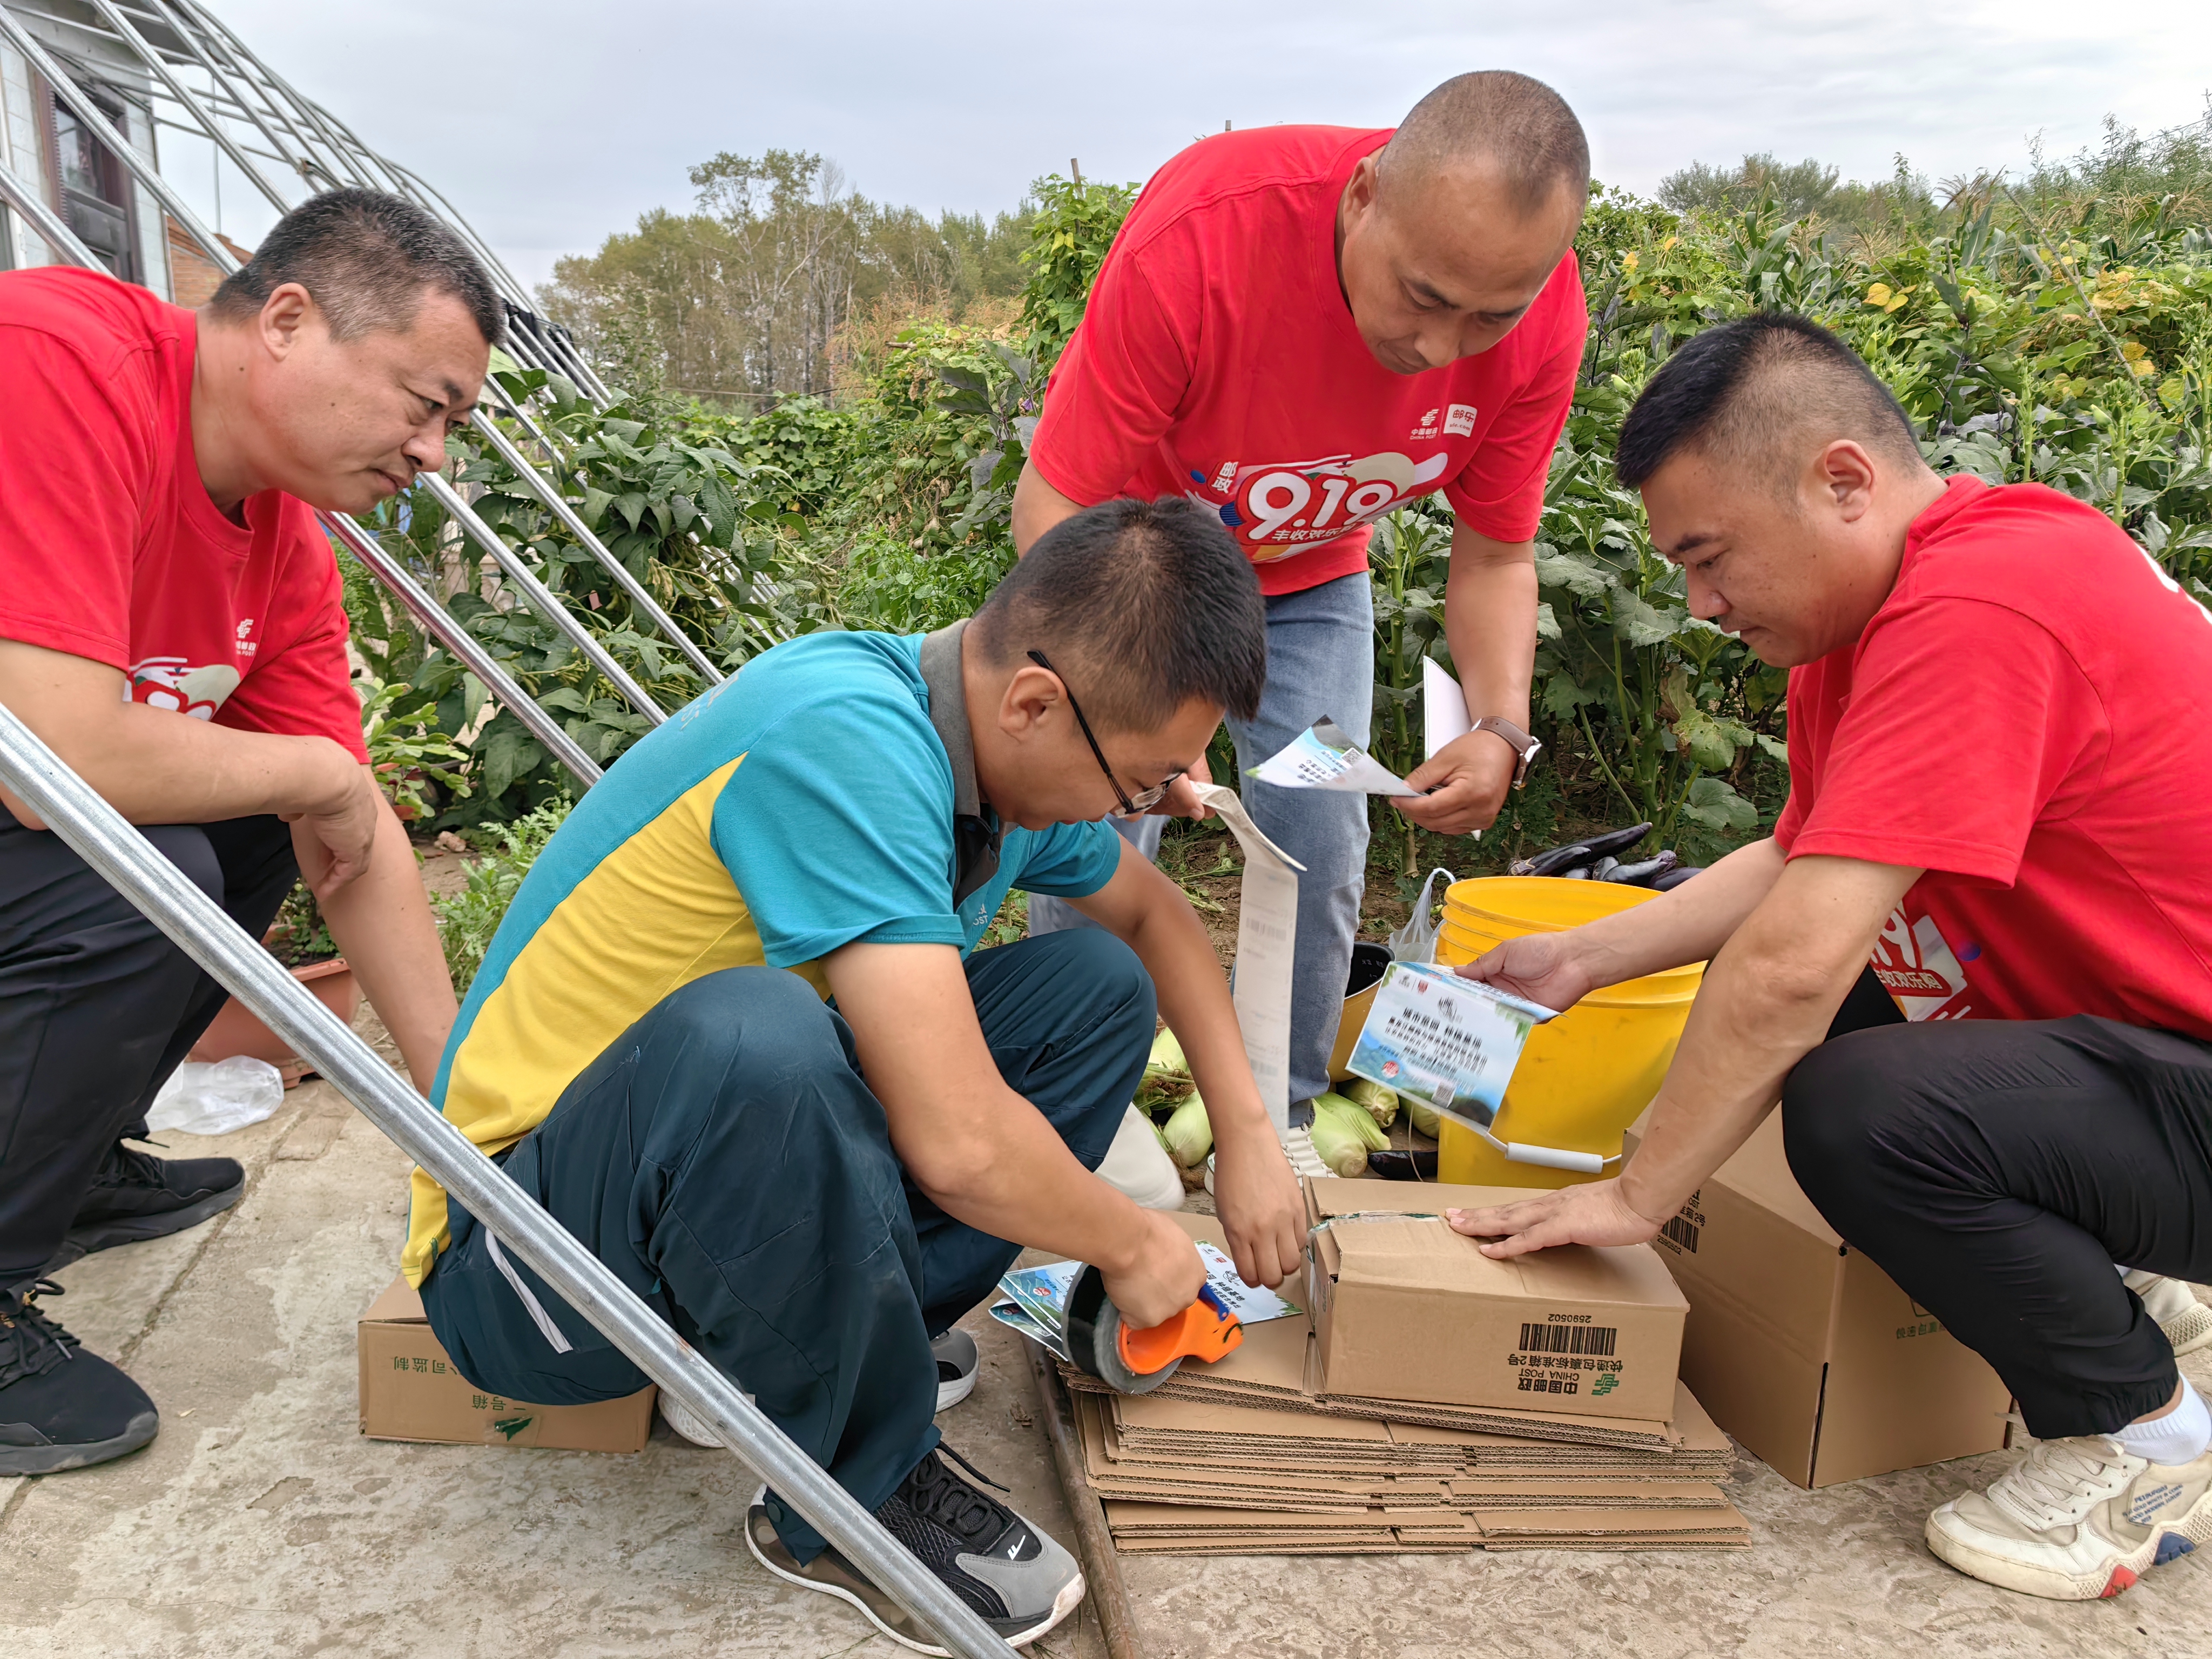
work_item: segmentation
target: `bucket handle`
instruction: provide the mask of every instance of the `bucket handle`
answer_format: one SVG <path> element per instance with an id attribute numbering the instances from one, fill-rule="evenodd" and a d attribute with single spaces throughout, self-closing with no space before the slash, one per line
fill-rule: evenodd
<path id="1" fill-rule="evenodd" d="M 1589 1174 L 1601 1174 L 1607 1165 L 1620 1163 L 1626 1153 L 1616 1153 L 1607 1158 L 1594 1153 L 1553 1148 L 1534 1144 L 1501 1140 L 1487 1129 L 1477 1129 L 1480 1134 L 1503 1154 L 1508 1161 Z"/>

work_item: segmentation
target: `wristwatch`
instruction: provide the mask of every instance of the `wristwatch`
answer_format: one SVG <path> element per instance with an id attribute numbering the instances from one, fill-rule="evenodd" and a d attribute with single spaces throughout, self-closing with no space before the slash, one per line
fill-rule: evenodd
<path id="1" fill-rule="evenodd" d="M 1531 765 L 1543 746 L 1540 741 L 1512 722 L 1498 716 L 1486 716 L 1472 722 L 1471 732 L 1490 732 L 1498 736 L 1515 750 L 1517 758 L 1511 787 L 1516 791 L 1523 788 Z"/>

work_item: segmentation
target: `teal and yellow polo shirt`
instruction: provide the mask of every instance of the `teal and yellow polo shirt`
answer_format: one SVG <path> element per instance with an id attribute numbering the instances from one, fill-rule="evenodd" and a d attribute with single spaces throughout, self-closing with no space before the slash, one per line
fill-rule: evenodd
<path id="1" fill-rule="evenodd" d="M 971 951 L 1011 888 L 1073 898 L 1099 891 L 1115 871 L 1122 842 L 1104 823 L 1004 831 L 977 799 L 955 629 L 928 637 L 830 631 L 776 646 L 633 746 L 586 795 L 539 855 L 515 897 L 464 1003 L 432 1090 L 433 1103 L 488 1156 L 511 1146 L 548 1115 L 568 1084 L 652 1007 L 690 981 L 726 968 L 763 964 L 798 973 L 827 998 L 820 958 L 851 942 L 948 944 Z M 402 1269 L 419 1286 L 447 1241 L 445 1191 L 417 1170 Z"/>

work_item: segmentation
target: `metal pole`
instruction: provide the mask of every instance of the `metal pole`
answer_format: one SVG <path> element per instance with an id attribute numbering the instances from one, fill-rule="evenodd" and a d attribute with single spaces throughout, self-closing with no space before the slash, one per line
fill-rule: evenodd
<path id="1" fill-rule="evenodd" d="M 531 609 L 561 631 L 595 669 L 614 685 L 635 709 L 656 726 L 666 720 L 665 713 L 476 512 L 441 474 L 434 471 L 420 474 L 417 480 L 522 591 Z"/>
<path id="2" fill-rule="evenodd" d="M 348 515 L 327 512 L 318 514 L 327 532 L 336 537 L 396 595 L 438 642 L 479 678 L 495 703 L 513 712 L 538 740 L 588 789 L 604 771 L 547 711 L 542 708 L 450 612 L 417 583 L 404 564 L 387 553 L 375 537 Z"/>
<path id="3" fill-rule="evenodd" d="M 186 954 L 257 1014 L 337 1090 L 659 1386 L 711 1425 L 748 1468 L 766 1480 L 854 1563 L 967 1659 L 1004 1659 L 1014 1650 L 747 1399 L 735 1384 L 677 1335 L 588 1249 L 507 1177 L 367 1045 L 4 708 L 0 708 L 0 781 Z"/>
<path id="4" fill-rule="evenodd" d="M 703 652 L 581 520 L 552 481 L 544 477 L 499 428 L 489 414 L 480 406 L 472 411 L 471 422 L 580 544 L 586 548 L 628 595 L 711 684 L 720 684 L 725 678 Z"/>
<path id="5" fill-rule="evenodd" d="M 14 173 L 0 162 L 0 197 L 25 220 L 27 225 L 46 241 L 58 260 L 97 270 L 106 269 L 82 243 L 52 210 Z"/>
<path id="6" fill-rule="evenodd" d="M 241 149 L 218 125 L 130 21 L 108 0 L 91 0 L 92 4 L 121 38 L 135 50 L 179 103 L 276 208 L 280 216 L 289 210 L 289 204 Z"/>

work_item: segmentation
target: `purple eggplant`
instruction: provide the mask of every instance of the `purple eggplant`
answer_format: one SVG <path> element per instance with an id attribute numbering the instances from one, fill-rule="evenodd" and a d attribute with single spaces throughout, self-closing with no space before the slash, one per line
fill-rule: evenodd
<path id="1" fill-rule="evenodd" d="M 1679 855 L 1672 849 L 1664 849 L 1653 858 L 1636 863 L 1622 865 L 1604 875 L 1603 879 L 1617 884 L 1650 886 L 1655 879 L 1674 869 L 1679 865 Z"/>
<path id="2" fill-rule="evenodd" d="M 1650 885 L 1656 891 L 1668 891 L 1701 872 L 1704 866 L 1684 866 L 1667 871 L 1650 882 Z"/>

